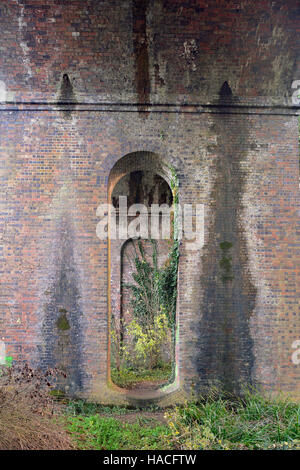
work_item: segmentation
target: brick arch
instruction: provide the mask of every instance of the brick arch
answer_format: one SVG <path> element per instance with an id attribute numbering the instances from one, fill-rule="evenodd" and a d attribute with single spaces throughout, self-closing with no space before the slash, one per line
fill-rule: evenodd
<path id="1" fill-rule="evenodd" d="M 121 180 L 131 173 L 142 171 L 151 173 L 160 176 L 168 185 L 171 192 L 172 170 L 161 156 L 152 152 L 144 151 L 136 151 L 128 154 L 118 160 L 111 169 L 108 180 L 108 204 L 112 204 L 112 199 L 113 191 Z M 134 398 L 134 393 L 128 390 L 120 389 L 112 382 L 110 375 L 111 371 L 110 360 L 111 349 L 110 345 L 111 333 L 111 322 L 112 314 L 116 315 L 120 314 L 122 310 L 121 291 L 122 267 L 122 254 L 130 239 L 122 240 L 110 240 L 109 238 L 108 243 L 108 332 L 109 339 L 108 342 L 108 384 L 122 393 L 126 393 L 128 397 Z M 159 390 L 152 390 L 149 397 L 149 393 L 142 394 L 138 399 L 145 400 L 158 398 L 168 393 L 168 391 Z M 163 244 L 162 251 L 162 257 L 166 257 L 167 244 Z M 172 393 L 176 388 L 175 381 L 170 386 Z M 174 357 L 175 367 L 177 371 L 177 358 Z M 167 240 L 157 240 L 164 242 Z"/>
<path id="2" fill-rule="evenodd" d="M 110 202 L 110 197 L 115 186 L 119 180 L 129 173 L 136 171 L 151 171 L 157 174 L 166 180 L 170 187 L 171 185 L 172 172 L 165 159 L 156 153 L 145 151 L 138 151 L 136 152 L 132 152 L 120 158 L 114 165 L 110 171 L 108 182 L 108 202 Z"/>

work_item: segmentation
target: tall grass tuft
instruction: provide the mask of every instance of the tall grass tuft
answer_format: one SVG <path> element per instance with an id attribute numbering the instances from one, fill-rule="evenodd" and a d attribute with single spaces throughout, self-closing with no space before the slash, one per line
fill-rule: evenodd
<path id="1" fill-rule="evenodd" d="M 173 431 L 174 445 L 183 449 L 251 449 L 300 448 L 300 405 L 282 397 L 272 398 L 248 392 L 243 398 L 229 398 L 210 396 L 200 403 L 188 404 L 183 407 L 178 407 L 167 413 L 166 417 Z"/>
<path id="2" fill-rule="evenodd" d="M 71 439 L 62 425 L 61 419 L 58 414 L 57 406 L 49 394 L 52 380 L 56 373 L 53 369 L 45 372 L 38 371 L 31 368 L 26 364 L 21 366 L 3 367 L 0 370 L 0 450 L 49 450 L 72 449 Z"/>

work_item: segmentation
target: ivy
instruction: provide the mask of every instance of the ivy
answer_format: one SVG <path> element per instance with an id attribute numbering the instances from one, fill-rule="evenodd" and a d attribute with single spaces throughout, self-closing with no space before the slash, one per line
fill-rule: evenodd
<path id="1" fill-rule="evenodd" d="M 161 268 L 158 267 L 157 254 L 157 242 L 151 239 L 152 250 L 151 262 L 147 260 L 141 240 L 138 241 L 138 250 L 134 259 L 135 271 L 132 276 L 136 284 L 124 284 L 125 287 L 131 290 L 132 296 L 130 301 L 133 311 L 134 318 L 142 324 L 150 323 L 153 326 L 155 316 L 162 312 L 166 314 L 169 326 L 174 327 L 176 315 L 177 291 L 177 284 L 179 257 L 178 221 L 178 178 L 175 170 L 170 166 L 171 178 L 170 184 L 173 196 L 174 215 L 172 223 L 173 225 L 173 237 L 166 264 Z"/>
<path id="2" fill-rule="evenodd" d="M 167 262 L 164 267 L 158 268 L 158 259 L 157 244 L 156 240 L 151 240 L 152 250 L 151 261 L 147 260 L 141 240 L 139 239 L 137 249 L 133 243 L 136 254 L 134 261 L 135 272 L 131 275 L 136 284 L 130 283 L 124 283 L 123 286 L 131 291 L 132 295 L 130 301 L 134 318 L 143 326 L 153 326 L 156 316 L 162 312 L 167 315 L 169 327 L 174 324 L 175 319 L 177 292 L 177 277 L 179 253 L 178 248 L 178 241 L 175 240 L 169 253 Z"/>

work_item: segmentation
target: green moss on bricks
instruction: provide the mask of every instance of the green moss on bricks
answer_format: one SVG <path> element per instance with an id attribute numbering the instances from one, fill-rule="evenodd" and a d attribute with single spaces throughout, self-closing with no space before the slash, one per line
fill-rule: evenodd
<path id="1" fill-rule="evenodd" d="M 231 270 L 231 258 L 229 257 L 223 257 L 220 262 L 220 264 L 219 262 L 221 268 L 228 272 L 229 271 Z"/>
<path id="2" fill-rule="evenodd" d="M 222 251 L 228 251 L 231 247 L 232 249 L 233 244 L 231 242 L 225 241 L 220 243 L 220 247 Z"/>
<path id="3" fill-rule="evenodd" d="M 70 329 L 70 325 L 65 313 L 62 313 L 59 317 L 56 323 L 58 329 L 65 331 Z"/>

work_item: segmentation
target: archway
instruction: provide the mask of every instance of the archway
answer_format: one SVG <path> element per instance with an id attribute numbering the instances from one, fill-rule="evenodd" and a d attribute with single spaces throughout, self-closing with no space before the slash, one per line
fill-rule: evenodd
<path id="1" fill-rule="evenodd" d="M 108 201 L 111 206 L 110 221 L 112 214 L 115 218 L 116 238 L 109 236 L 109 359 L 109 381 L 127 392 L 146 391 L 160 389 L 174 380 L 175 362 L 175 336 L 178 257 L 174 257 L 174 249 L 179 250 L 174 238 L 174 194 L 175 186 L 172 179 L 174 175 L 171 169 L 167 167 L 157 155 L 147 152 L 137 152 L 125 156 L 116 163 L 110 173 L 108 189 Z M 126 230 L 124 230 L 124 219 L 121 212 L 120 198 L 126 198 L 128 213 Z M 134 237 L 130 232 L 131 222 L 137 230 Z M 141 218 L 141 212 L 148 217 L 143 230 L 141 226 L 146 219 Z M 158 208 L 157 214 L 153 216 L 152 207 Z M 123 232 L 123 237 L 119 238 L 119 230 Z M 110 226 L 108 230 L 111 236 L 112 231 Z"/>

